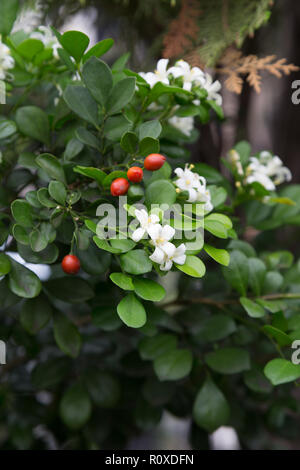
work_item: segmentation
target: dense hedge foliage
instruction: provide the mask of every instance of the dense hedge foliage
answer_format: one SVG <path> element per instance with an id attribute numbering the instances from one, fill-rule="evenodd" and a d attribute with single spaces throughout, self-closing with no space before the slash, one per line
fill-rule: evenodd
<path id="1" fill-rule="evenodd" d="M 89 37 L 75 30 L 62 34 L 43 27 L 31 34 L 20 31 L 10 34 L 17 11 L 15 1 L 5 2 L 7 12 L 0 20 L 0 78 L 5 82 L 7 103 L 1 106 L 0 127 L 1 162 L 0 263 L 0 337 L 7 345 L 7 366 L 0 365 L 1 448 L 33 449 L 50 447 L 51 438 L 59 448 L 123 448 L 134 435 L 157 426 L 164 410 L 191 419 L 190 445 L 198 449 L 208 447 L 208 434 L 224 424 L 234 426 L 243 447 L 274 447 L 272 436 L 294 437 L 297 432 L 295 382 L 300 376 L 300 365 L 292 363 L 292 342 L 300 337 L 300 268 L 292 253 L 277 243 L 277 231 L 300 222 L 300 185 L 278 186 L 292 177 L 279 158 L 264 150 L 253 156 L 249 143 L 240 141 L 223 161 L 223 173 L 203 163 L 189 164 L 189 144 L 196 142 L 202 125 L 213 119 L 223 120 L 220 84 L 210 76 L 182 61 L 169 68 L 168 60 L 159 60 L 156 72 L 136 73 L 126 68 L 127 55 L 121 57 L 110 67 L 99 58 L 114 44 L 109 38 L 89 49 Z M 78 258 L 82 269 L 75 275 L 65 275 L 60 262 L 70 253 Z M 134 165 L 143 170 L 141 183 L 133 183 L 127 172 Z M 128 186 L 119 199 L 110 188 L 120 180 Z M 158 170 L 145 161 L 149 155 L 164 155 Z M 112 228 L 102 209 L 109 207 L 118 223 Z M 197 232 L 197 240 L 191 245 L 191 232 Z"/>

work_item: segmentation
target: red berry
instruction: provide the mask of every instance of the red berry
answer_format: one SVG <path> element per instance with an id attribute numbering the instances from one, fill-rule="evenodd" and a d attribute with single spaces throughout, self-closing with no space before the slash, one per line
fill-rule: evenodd
<path id="1" fill-rule="evenodd" d="M 135 166 L 133 167 L 132 167 L 128 170 L 127 175 L 128 178 L 131 182 L 138 183 L 143 179 L 143 172 L 142 168 Z"/>
<path id="2" fill-rule="evenodd" d="M 129 188 L 129 182 L 124 178 L 117 178 L 111 183 L 110 190 L 112 195 L 115 196 L 119 196 L 127 194 L 127 192 Z"/>
<path id="3" fill-rule="evenodd" d="M 73 255 L 66 255 L 63 259 L 61 265 L 64 272 L 68 274 L 77 274 L 80 269 L 80 262 L 77 256 Z"/>
<path id="4" fill-rule="evenodd" d="M 163 155 L 159 154 L 151 154 L 147 156 L 144 161 L 144 166 L 147 170 L 151 171 L 155 171 L 160 169 L 163 165 L 165 163 L 166 159 Z"/>

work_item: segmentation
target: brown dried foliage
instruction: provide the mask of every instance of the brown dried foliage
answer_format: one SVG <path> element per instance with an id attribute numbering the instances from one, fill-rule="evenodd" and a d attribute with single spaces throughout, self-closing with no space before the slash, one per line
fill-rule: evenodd
<path id="1" fill-rule="evenodd" d="M 178 16 L 171 23 L 163 41 L 163 58 L 169 58 L 182 57 L 185 53 L 193 47 L 198 38 L 199 28 L 197 21 L 201 13 L 198 0 L 182 0 L 182 5 Z"/>
<path id="2" fill-rule="evenodd" d="M 275 55 L 271 55 L 260 58 L 254 55 L 243 56 L 241 52 L 233 48 L 229 48 L 225 53 L 220 61 L 220 65 L 215 69 L 218 73 L 226 75 L 225 85 L 227 89 L 238 94 L 242 92 L 243 81 L 242 77 L 246 77 L 247 82 L 254 88 L 257 93 L 260 93 L 261 89 L 261 72 L 267 71 L 279 78 L 281 78 L 283 74 L 287 75 L 294 71 L 299 70 L 299 68 L 293 64 L 287 64 L 285 58 L 277 59 Z"/>

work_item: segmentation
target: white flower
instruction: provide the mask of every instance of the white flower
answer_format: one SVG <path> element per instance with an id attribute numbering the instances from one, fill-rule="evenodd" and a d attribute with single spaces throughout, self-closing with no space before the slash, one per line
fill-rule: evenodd
<path id="1" fill-rule="evenodd" d="M 3 43 L 2 43 L 0 39 L 0 79 L 3 80 L 5 79 L 6 75 L 8 75 L 7 70 L 12 69 L 14 66 L 15 62 L 13 58 L 10 54 L 10 49 Z"/>
<path id="2" fill-rule="evenodd" d="M 26 33 L 31 33 L 35 29 L 36 29 L 41 22 L 43 15 L 43 7 L 40 1 L 35 0 L 33 8 L 25 4 L 20 11 L 15 22 L 13 26 L 12 33 L 22 30 Z"/>
<path id="3" fill-rule="evenodd" d="M 190 136 L 192 131 L 194 128 L 194 121 L 193 117 L 182 117 L 174 116 L 167 120 L 171 125 L 181 131 L 184 135 L 189 136 Z"/>
<path id="4" fill-rule="evenodd" d="M 214 83 L 212 77 L 210 74 L 206 73 L 205 76 L 205 80 L 202 86 L 207 92 L 208 94 L 207 99 L 216 101 L 216 104 L 220 106 L 222 105 L 222 96 L 217 92 L 219 92 L 221 88 L 221 84 L 217 79 Z"/>
<path id="5" fill-rule="evenodd" d="M 175 172 L 178 178 L 175 183 L 178 188 L 183 191 L 187 191 L 189 194 L 188 202 L 194 203 L 195 202 L 199 202 L 204 203 L 204 207 L 205 211 L 210 211 L 214 208 L 211 202 L 211 196 L 210 192 L 206 187 L 206 179 L 198 174 L 191 171 L 190 167 L 186 165 L 184 170 L 180 168 L 176 168 Z"/>
<path id="6" fill-rule="evenodd" d="M 149 229 L 155 224 L 159 223 L 159 217 L 155 214 L 151 214 L 149 215 L 145 209 L 140 210 L 136 209 L 135 212 L 135 216 L 139 222 L 140 223 L 140 227 L 135 230 L 131 236 L 132 239 L 136 242 L 140 241 L 145 235 L 147 233 L 149 233 Z"/>
<path id="7" fill-rule="evenodd" d="M 151 87 L 152 88 L 156 83 L 161 82 L 165 84 L 169 85 L 169 80 L 168 75 L 170 74 L 170 70 L 167 69 L 169 59 L 161 59 L 157 62 L 157 66 L 155 72 L 147 72 L 149 73 L 140 72 L 139 74 Z"/>
<path id="8" fill-rule="evenodd" d="M 61 47 L 57 39 L 52 32 L 51 29 L 45 26 L 40 26 L 38 29 L 30 34 L 30 38 L 37 39 L 43 42 L 43 43 L 46 48 L 50 48 L 53 50 L 53 54 L 55 58 L 59 57 L 57 51 L 59 47 Z"/>
<path id="9" fill-rule="evenodd" d="M 172 244 L 172 251 L 168 255 L 161 250 L 159 251 L 156 249 L 154 253 L 150 257 L 151 260 L 160 264 L 160 269 L 163 271 L 169 271 L 172 267 L 173 263 L 181 265 L 185 264 L 186 259 L 185 250 L 186 252 L 186 247 L 183 243 L 177 247 Z"/>
<path id="10" fill-rule="evenodd" d="M 175 233 L 175 229 L 169 225 L 162 226 L 159 224 L 155 224 L 148 228 L 148 233 L 151 239 L 150 243 L 155 247 L 155 251 L 150 257 L 151 260 L 161 264 L 165 256 L 166 255 L 171 257 L 174 252 L 174 245 L 168 241 L 173 238 Z"/>
<path id="11" fill-rule="evenodd" d="M 178 77 L 183 77 L 183 89 L 190 91 L 194 83 L 198 85 L 203 85 L 205 81 L 205 76 L 201 69 L 197 67 L 191 67 L 187 62 L 183 60 L 176 61 L 175 67 L 171 68 L 170 71 L 176 79 Z"/>
<path id="12" fill-rule="evenodd" d="M 250 163 L 246 170 L 247 175 L 246 182 L 248 185 L 254 182 L 258 182 L 268 190 L 270 191 L 275 190 L 276 185 L 278 185 L 286 181 L 290 181 L 292 177 L 290 170 L 286 167 L 284 167 L 281 159 L 277 156 L 273 156 L 270 152 L 266 151 L 261 151 L 258 157 L 250 157 Z"/>

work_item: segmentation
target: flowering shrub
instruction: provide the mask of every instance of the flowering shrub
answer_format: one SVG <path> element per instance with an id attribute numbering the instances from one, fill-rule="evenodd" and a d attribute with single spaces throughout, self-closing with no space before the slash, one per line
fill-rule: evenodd
<path id="1" fill-rule="evenodd" d="M 1 367 L 0 413 L 4 431 L 0 437 L 2 448 L 46 448 L 51 435 L 60 448 L 124 448 L 129 438 L 158 424 L 164 409 L 180 417 L 192 418 L 190 438 L 193 448 L 207 448 L 209 434 L 225 423 L 234 426 L 244 447 L 253 446 L 258 433 L 285 435 L 284 421 L 289 419 L 289 429 L 298 424 L 290 412 L 299 409 L 292 395 L 293 382 L 300 377 L 300 366 L 291 362 L 291 342 L 299 337 L 299 299 L 300 271 L 290 252 L 278 246 L 275 229 L 300 222 L 300 186 L 276 187 L 292 177 L 279 158 L 265 151 L 254 156 L 247 141 L 239 142 L 223 161 L 228 177 L 204 163 L 190 164 L 187 144 L 197 141 L 199 125 L 213 119 L 223 119 L 219 81 L 181 60 L 168 69 L 168 60 L 159 60 L 156 72 L 136 73 L 126 68 L 126 56 L 122 56 L 110 67 L 99 58 L 114 44 L 109 38 L 89 49 L 89 38 L 75 30 L 61 34 L 40 26 L 35 32 L 12 31 L 14 11 L 1 22 L 0 75 L 6 84 L 7 104 L 2 106 L 0 121 L 1 166 L 0 295 L 1 317 L 0 338 L 7 343 L 8 364 Z M 274 387 L 289 382 L 276 393 Z"/>

